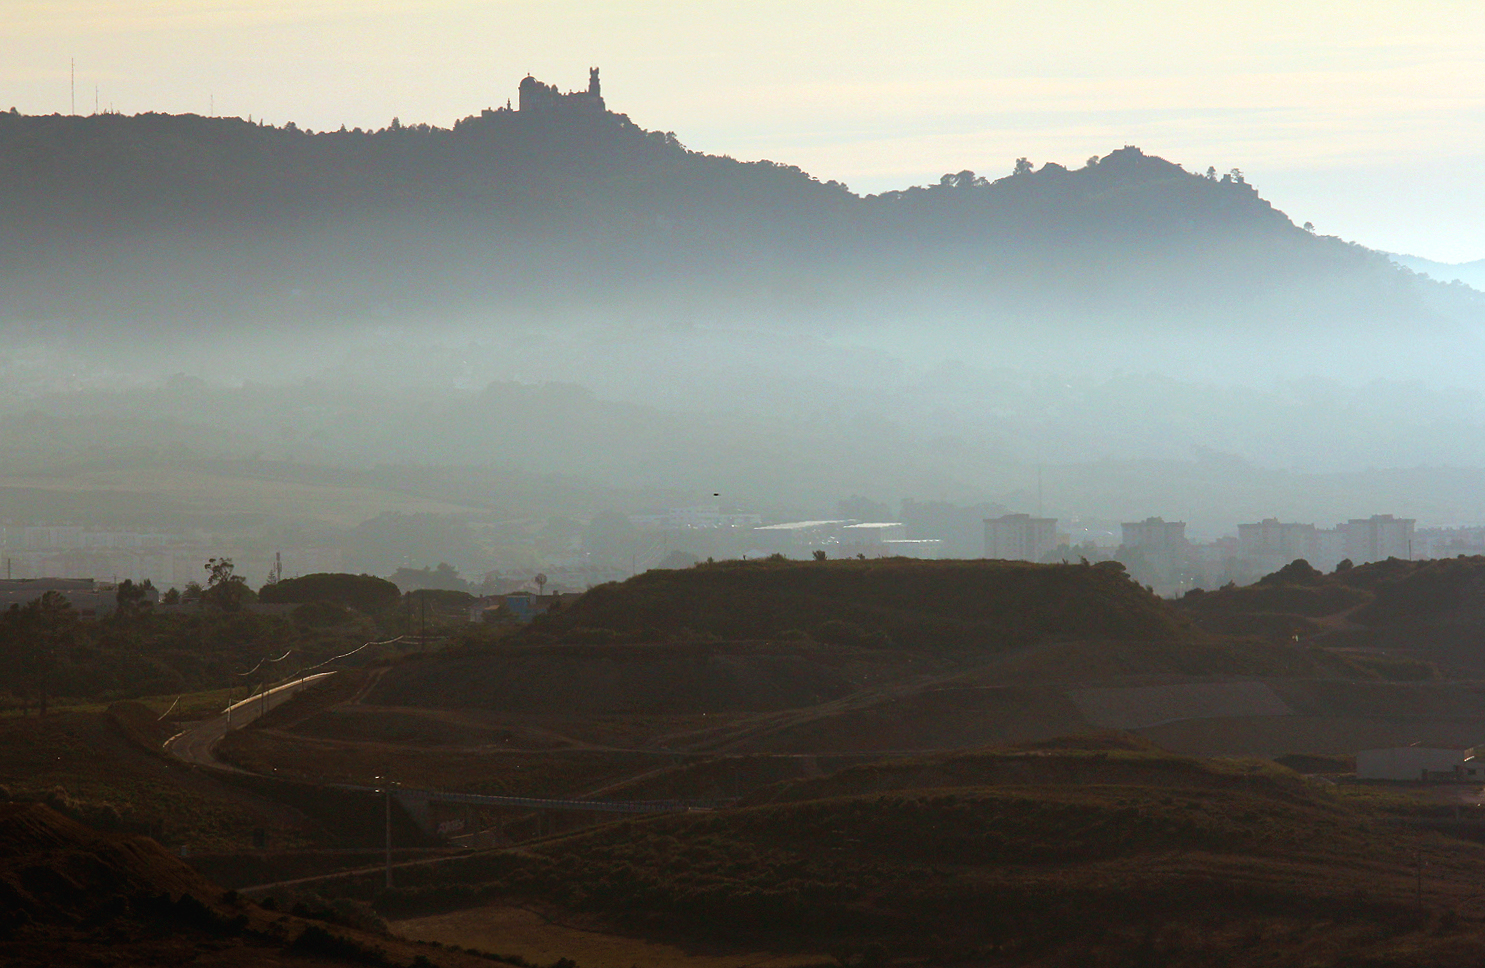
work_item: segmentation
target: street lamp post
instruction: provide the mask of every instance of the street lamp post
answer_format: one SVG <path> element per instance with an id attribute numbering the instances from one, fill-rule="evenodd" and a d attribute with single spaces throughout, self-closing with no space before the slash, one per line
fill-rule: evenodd
<path id="1" fill-rule="evenodd" d="M 391 782 L 389 778 L 383 785 L 382 791 L 384 795 L 385 845 L 385 887 L 389 890 L 393 888 L 392 858 L 392 833 L 391 810 Z M 382 777 L 377 775 L 376 780 L 381 781 Z"/>

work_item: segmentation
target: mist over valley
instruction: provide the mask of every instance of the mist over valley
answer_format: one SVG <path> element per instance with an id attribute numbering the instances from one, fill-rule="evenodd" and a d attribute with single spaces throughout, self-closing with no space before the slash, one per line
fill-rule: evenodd
<path id="1" fill-rule="evenodd" d="M 356 513 L 405 509 L 444 476 L 485 475 L 490 489 L 440 511 L 526 521 L 719 502 L 779 519 L 823 516 L 851 494 L 896 510 L 902 498 L 1000 506 L 1110 522 L 1159 513 L 1211 538 L 1263 516 L 1326 521 L 1386 511 L 1438 526 L 1478 523 L 1483 403 L 1475 387 L 1484 299 L 1475 289 L 1414 272 L 1379 252 L 1299 227 L 1236 172 L 1192 171 L 1126 146 L 1071 167 L 1017 161 L 1011 174 L 948 173 L 939 183 L 864 197 L 781 162 L 745 162 L 688 151 L 674 133 L 646 130 L 602 105 L 538 92 L 524 109 L 489 109 L 445 129 L 416 124 L 317 133 L 221 117 L 0 115 L 3 211 L 5 515 L 17 523 L 131 527 L 143 518 L 225 522 L 258 545 L 276 528 L 315 521 L 329 539 L 360 522 L 302 507 L 239 506 L 206 493 L 186 498 L 156 484 L 184 467 L 272 482 L 332 468 L 378 490 Z M 548 498 L 503 508 L 512 487 L 557 478 Z"/>
<path id="2" fill-rule="evenodd" d="M 1456 10 L 1249 8 L 989 4 L 906 14 L 865 5 L 740 5 L 196 4 L 104 0 L 17 16 L 0 69 L 21 107 L 0 114 L 0 963 L 17 964 L 602 968 L 1456 967 L 1484 955 L 1485 397 L 1485 283 L 1468 218 L 1477 42 Z"/>

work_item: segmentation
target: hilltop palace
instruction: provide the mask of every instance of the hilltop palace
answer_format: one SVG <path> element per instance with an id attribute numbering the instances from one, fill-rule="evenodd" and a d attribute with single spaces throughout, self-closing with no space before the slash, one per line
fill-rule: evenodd
<path id="1" fill-rule="evenodd" d="M 600 90 L 599 69 L 594 67 L 589 69 L 589 82 L 586 90 L 561 94 L 556 86 L 542 83 L 529 74 L 519 84 L 519 111 L 523 113 L 602 114 L 607 110 Z"/>

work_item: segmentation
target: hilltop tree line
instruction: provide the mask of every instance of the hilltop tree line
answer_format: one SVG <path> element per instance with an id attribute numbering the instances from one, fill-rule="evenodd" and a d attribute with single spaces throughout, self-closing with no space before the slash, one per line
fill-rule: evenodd
<path id="1" fill-rule="evenodd" d="M 368 643 L 379 643 L 346 660 L 353 665 L 386 660 L 404 652 L 501 636 L 505 628 L 469 624 L 463 602 L 446 603 L 437 591 L 403 594 L 393 582 L 367 575 L 317 574 L 282 580 L 254 592 L 236 572 L 230 559 L 215 558 L 206 563 L 206 583 L 191 583 L 184 592 L 169 591 L 155 607 L 149 582 L 120 581 L 113 611 L 97 617 L 81 615 L 61 592 L 48 591 L 28 603 L 11 605 L 0 614 L 0 707 L 45 713 L 59 700 L 107 701 L 217 689 L 227 691 L 223 703 Z M 246 607 L 256 603 L 283 607 L 270 612 Z"/>

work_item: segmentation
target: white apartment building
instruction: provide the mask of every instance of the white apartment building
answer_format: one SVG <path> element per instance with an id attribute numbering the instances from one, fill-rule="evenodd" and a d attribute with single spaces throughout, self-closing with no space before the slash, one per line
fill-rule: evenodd
<path id="1" fill-rule="evenodd" d="M 985 534 L 984 557 L 991 559 L 1039 561 L 1058 547 L 1057 519 L 1031 516 L 1027 514 L 1008 514 L 997 518 L 985 519 L 984 524 Z"/>

